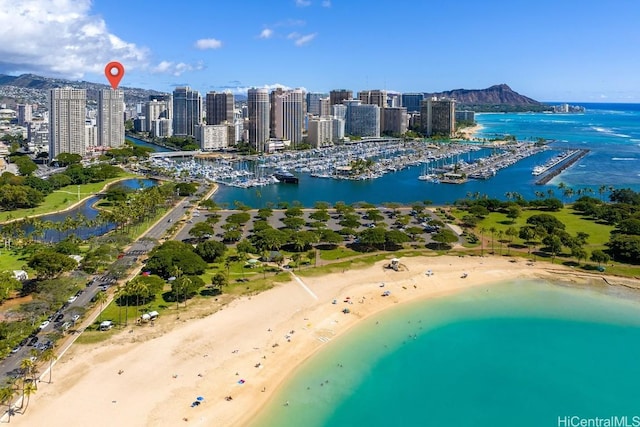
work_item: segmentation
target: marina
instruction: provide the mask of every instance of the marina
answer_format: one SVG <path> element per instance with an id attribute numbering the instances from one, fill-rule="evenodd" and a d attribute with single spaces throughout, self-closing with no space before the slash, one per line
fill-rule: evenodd
<path id="1" fill-rule="evenodd" d="M 154 173 L 178 178 L 213 182 L 233 187 L 246 188 L 278 184 L 298 184 L 300 175 L 306 175 L 313 178 L 358 181 L 375 179 L 416 166 L 422 166 L 423 171 L 417 178 L 421 181 L 432 183 L 462 183 L 470 179 L 488 180 L 499 171 L 525 158 L 545 150 L 548 146 L 523 142 L 505 144 L 487 144 L 454 142 L 436 143 L 419 140 L 406 141 L 394 138 L 378 138 L 310 150 L 288 151 L 268 155 L 252 156 L 239 156 L 231 154 L 214 158 L 201 158 L 196 156 L 186 159 L 164 156 L 153 156 L 145 167 Z"/>

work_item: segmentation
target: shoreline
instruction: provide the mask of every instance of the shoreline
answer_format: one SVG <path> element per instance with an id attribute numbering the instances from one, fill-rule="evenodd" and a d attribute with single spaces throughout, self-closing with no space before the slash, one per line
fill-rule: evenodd
<path id="1" fill-rule="evenodd" d="M 301 277 L 305 287 L 293 280 L 256 295 L 243 297 L 223 306 L 213 314 L 201 314 L 195 306 L 180 320 L 169 314 L 158 320 L 155 327 L 133 327 L 129 333 L 120 332 L 98 345 L 76 344 L 55 366 L 52 385 L 42 383 L 26 415 L 13 418 L 16 423 L 59 425 L 111 425 L 118 423 L 133 425 L 183 425 L 187 419 L 189 425 L 245 425 L 251 422 L 301 364 L 314 355 L 335 337 L 345 334 L 365 319 L 399 304 L 430 299 L 462 291 L 471 287 L 486 286 L 519 278 L 581 283 L 595 280 L 607 287 L 601 276 L 576 272 L 564 266 L 509 261 L 503 257 L 485 257 L 422 256 L 401 259 L 407 270 L 397 272 L 383 268 L 386 260 L 365 268 L 315 277 Z M 195 408 L 188 406 L 198 396 L 203 396 L 206 402 Z M 79 404 L 85 409 L 80 413 L 59 409 Z M 381 281 L 392 295 L 382 298 Z M 349 308 L 352 313 L 342 314 L 342 308 Z M 469 274 L 467 278 L 460 277 L 463 271 Z M 432 269 L 431 277 L 424 273 Z M 224 396 L 233 396 L 230 402 Z"/>
<path id="2" fill-rule="evenodd" d="M 5 221 L 0 221 L 0 225 L 7 224 L 14 222 L 23 220 L 28 217 L 29 218 L 36 218 L 44 216 L 57 214 L 66 212 L 71 210 L 79 206 L 86 201 L 91 198 L 104 191 L 112 185 L 124 180 L 131 179 L 143 179 L 145 178 L 125 177 L 121 177 L 104 185 L 102 189 L 90 195 L 84 197 L 78 201 L 65 208 L 48 212 L 37 214 L 31 215 L 27 215 L 9 220 Z"/>

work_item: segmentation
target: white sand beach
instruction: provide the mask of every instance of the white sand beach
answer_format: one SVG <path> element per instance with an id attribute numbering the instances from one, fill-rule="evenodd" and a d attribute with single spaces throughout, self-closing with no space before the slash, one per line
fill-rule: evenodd
<path id="1" fill-rule="evenodd" d="M 14 425 L 81 426 L 172 426 L 183 425 L 206 426 L 233 426 L 246 424 L 297 366 L 334 338 L 368 316 L 404 302 L 444 295 L 475 286 L 490 286 L 495 283 L 518 278 L 543 278 L 582 281 L 590 275 L 557 265 L 530 263 L 521 259 L 514 262 L 506 257 L 422 257 L 401 259 L 406 269 L 398 272 L 384 268 L 384 261 L 370 267 L 288 282 L 255 296 L 238 299 L 214 314 L 199 318 L 176 320 L 175 315 L 168 314 L 158 320 L 156 326 L 134 326 L 99 344 L 75 344 L 54 366 L 52 384 L 41 382 L 25 415 L 18 415 L 10 420 Z M 197 408 L 190 405 L 200 396 L 205 399 Z M 386 289 L 392 293 L 387 298 L 381 295 Z M 350 313 L 344 315 L 343 308 L 349 308 Z"/>

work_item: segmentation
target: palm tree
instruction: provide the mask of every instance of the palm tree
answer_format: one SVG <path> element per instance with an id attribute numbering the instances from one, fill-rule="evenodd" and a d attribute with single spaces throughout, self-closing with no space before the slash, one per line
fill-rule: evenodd
<path id="1" fill-rule="evenodd" d="M 27 399 L 26 404 L 22 412 L 23 415 L 25 413 L 29 403 L 31 395 L 36 393 L 37 389 L 33 381 L 29 382 L 27 382 L 23 387 L 23 401 L 25 396 Z"/>
<path id="2" fill-rule="evenodd" d="M 500 230 L 497 231 L 498 240 L 500 244 L 500 255 L 502 255 L 502 251 L 503 239 L 504 231 L 500 229 Z"/>
<path id="3" fill-rule="evenodd" d="M 493 226 L 489 228 L 489 230 L 491 234 L 491 252 L 493 255 L 494 251 L 494 234 L 496 233 L 497 229 Z"/>
<path id="4" fill-rule="evenodd" d="M 7 406 L 8 422 L 10 423 L 11 416 L 13 413 L 12 405 L 13 407 L 13 399 L 16 391 L 12 385 L 7 385 L 7 386 L 0 388 L 0 403 Z"/>
<path id="5" fill-rule="evenodd" d="M 42 352 L 39 358 L 43 361 L 45 362 L 49 362 L 49 384 L 51 384 L 52 380 L 52 366 L 54 361 L 58 359 L 53 348 L 49 348 Z"/>
<path id="6" fill-rule="evenodd" d="M 486 231 L 488 230 L 484 227 L 482 227 L 480 228 L 481 238 L 481 256 L 483 256 L 484 252 L 484 233 L 488 232 Z"/>
<path id="7" fill-rule="evenodd" d="M 102 312 L 104 308 L 104 304 L 105 304 L 108 298 L 106 292 L 99 292 L 95 295 L 95 299 L 96 303 L 100 304 L 100 310 L 98 319 L 99 323 L 101 320 Z"/>

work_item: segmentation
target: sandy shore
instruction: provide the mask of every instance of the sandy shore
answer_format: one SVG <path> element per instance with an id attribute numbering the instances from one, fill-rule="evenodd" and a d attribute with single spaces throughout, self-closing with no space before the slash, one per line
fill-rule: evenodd
<path id="1" fill-rule="evenodd" d="M 237 299 L 213 315 L 177 321 L 174 314 L 158 319 L 156 326 L 136 326 L 112 337 L 109 341 L 94 345 L 75 345 L 54 366 L 52 384 L 40 383 L 38 391 L 31 399 L 27 413 L 11 418 L 14 425 L 81 426 L 174 426 L 178 425 L 217 426 L 243 425 L 261 408 L 286 377 L 303 361 L 362 319 L 392 306 L 414 300 L 441 296 L 475 286 L 489 286 L 497 282 L 519 278 L 542 278 L 587 281 L 589 276 L 557 265 L 528 263 L 522 260 L 512 262 L 506 257 L 441 257 L 402 258 L 407 270 L 396 272 L 385 268 L 382 261 L 371 267 L 289 282 L 255 296 Z M 204 403 L 194 409 L 190 405 L 199 395 L 205 398 Z M 381 281 L 392 295 L 382 298 Z M 345 306 L 352 310 L 348 315 L 341 312 Z M 430 269 L 434 275 L 425 275 Z M 460 277 L 465 271 L 469 277 Z M 344 303 L 348 296 L 351 304 Z"/>
<path id="2" fill-rule="evenodd" d="M 457 130 L 457 134 L 458 133 L 462 134 L 463 137 L 467 139 L 473 139 L 476 137 L 476 133 L 480 131 L 484 128 L 482 125 L 478 124 L 475 125 L 470 127 L 467 127 Z"/>

